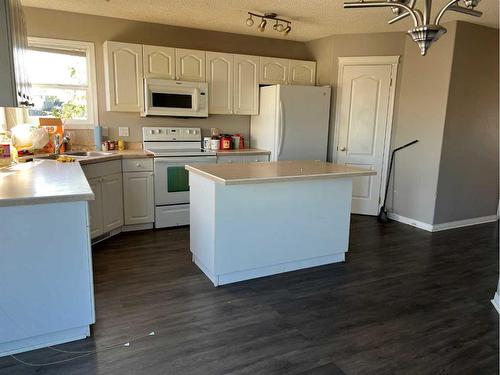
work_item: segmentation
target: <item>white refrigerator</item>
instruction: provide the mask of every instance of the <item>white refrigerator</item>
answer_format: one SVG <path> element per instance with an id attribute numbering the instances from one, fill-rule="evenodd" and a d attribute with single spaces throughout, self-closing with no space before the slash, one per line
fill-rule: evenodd
<path id="1" fill-rule="evenodd" d="M 273 85 L 260 88 L 260 110 L 259 115 L 251 116 L 250 143 L 251 147 L 272 151 L 270 161 L 285 160 L 319 160 L 326 161 L 327 153 L 330 107 L 331 87 L 325 87 L 283 85 Z"/>

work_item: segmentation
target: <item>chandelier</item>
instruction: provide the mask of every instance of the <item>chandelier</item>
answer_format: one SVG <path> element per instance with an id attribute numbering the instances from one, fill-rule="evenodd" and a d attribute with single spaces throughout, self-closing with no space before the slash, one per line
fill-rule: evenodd
<path id="1" fill-rule="evenodd" d="M 389 25 L 410 16 L 415 26 L 407 32 L 418 45 L 422 56 L 426 55 L 427 51 L 432 43 L 438 40 L 448 30 L 439 24 L 441 19 L 446 11 L 453 11 L 477 17 L 481 16 L 482 12 L 474 10 L 480 0 L 451 0 L 438 12 L 433 22 L 431 24 L 431 16 L 432 0 L 423 0 L 423 10 L 415 9 L 416 0 L 397 0 L 375 1 L 365 1 L 363 0 L 355 2 L 344 2 L 344 8 L 381 7 L 390 7 L 395 17 L 388 21 Z M 465 6 L 459 5 L 462 1 Z"/>
<path id="2" fill-rule="evenodd" d="M 276 31 L 282 33 L 286 36 L 291 30 L 291 21 L 285 20 L 277 17 L 277 13 L 264 13 L 264 15 L 260 15 L 252 12 L 248 12 L 248 17 L 246 21 L 247 26 L 250 27 L 254 25 L 253 17 L 260 18 L 261 20 L 257 28 L 260 32 L 264 32 L 267 24 L 267 20 L 269 20 L 275 24 L 271 27 Z"/>

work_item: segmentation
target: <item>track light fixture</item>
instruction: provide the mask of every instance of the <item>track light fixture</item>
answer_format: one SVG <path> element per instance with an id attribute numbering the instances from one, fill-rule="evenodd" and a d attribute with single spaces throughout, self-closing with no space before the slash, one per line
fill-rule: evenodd
<path id="1" fill-rule="evenodd" d="M 267 20 L 275 21 L 274 25 L 273 25 L 272 29 L 276 31 L 284 34 L 285 36 L 288 35 L 291 30 L 291 21 L 285 20 L 277 17 L 277 13 L 264 13 L 264 15 L 260 15 L 252 12 L 248 12 L 248 17 L 246 20 L 246 24 L 250 27 L 254 25 L 253 17 L 262 19 L 257 28 L 259 32 L 264 32 L 267 24 Z"/>

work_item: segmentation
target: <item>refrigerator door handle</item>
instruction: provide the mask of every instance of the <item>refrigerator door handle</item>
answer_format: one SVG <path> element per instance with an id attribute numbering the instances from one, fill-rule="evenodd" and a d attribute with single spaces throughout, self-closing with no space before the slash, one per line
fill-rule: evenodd
<path id="1" fill-rule="evenodd" d="M 277 151 L 277 155 L 276 159 L 278 160 L 278 159 L 281 154 L 283 144 L 284 134 L 284 113 L 283 104 L 282 100 L 280 100 L 279 105 L 279 135 Z"/>

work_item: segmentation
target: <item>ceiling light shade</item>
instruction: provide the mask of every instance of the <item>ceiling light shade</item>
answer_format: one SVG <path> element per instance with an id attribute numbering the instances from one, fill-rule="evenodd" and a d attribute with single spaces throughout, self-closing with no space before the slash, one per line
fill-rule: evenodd
<path id="1" fill-rule="evenodd" d="M 246 19 L 246 25 L 250 27 L 253 26 L 254 22 L 253 17 L 252 19 L 252 15 L 248 15 L 250 16 Z"/>
<path id="2" fill-rule="evenodd" d="M 344 2 L 344 8 L 384 7 L 389 7 L 393 9 L 393 13 L 397 15 L 388 21 L 389 24 L 397 22 L 407 17 L 412 19 L 413 27 L 408 32 L 413 41 L 417 43 L 419 47 L 421 55 L 425 55 L 433 42 L 437 41 L 446 32 L 446 28 L 440 25 L 441 18 L 448 11 L 452 11 L 478 17 L 482 16 L 482 12 L 472 9 L 478 4 L 480 0 L 463 0 L 465 7 L 459 5 L 459 0 L 448 0 L 435 16 L 433 21 L 431 21 L 432 9 L 432 0 L 424 0 L 418 4 L 423 4 L 423 9 L 415 9 L 417 0 L 359 0 L 357 1 L 348 1 Z M 393 8 L 399 8 L 401 11 L 397 14 Z"/>
<path id="3" fill-rule="evenodd" d="M 283 31 L 285 35 L 288 35 L 291 30 L 291 25 L 290 27 L 289 23 Z"/>
<path id="4" fill-rule="evenodd" d="M 264 32 L 267 22 L 266 19 L 262 18 L 262 20 L 258 27 L 258 29 L 260 32 Z"/>

